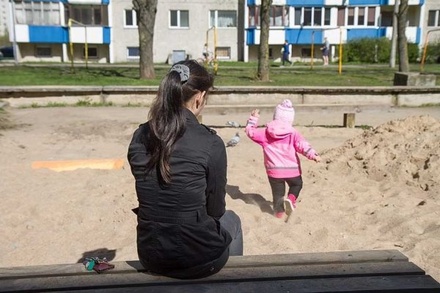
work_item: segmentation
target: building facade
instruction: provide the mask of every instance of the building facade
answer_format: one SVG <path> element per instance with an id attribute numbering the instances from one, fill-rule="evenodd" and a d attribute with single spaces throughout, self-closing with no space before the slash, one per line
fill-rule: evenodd
<path id="1" fill-rule="evenodd" d="M 0 2 L 7 6 L 11 16 L 9 23 L 10 40 L 16 45 L 17 59 L 21 62 L 33 61 L 80 62 L 87 60 L 91 62 L 116 63 L 137 62 L 139 58 L 137 19 L 131 0 L 35 0 Z M 208 50 L 216 53 L 218 60 L 248 61 L 257 59 L 260 33 L 260 8 L 261 0 L 159 0 L 155 23 L 153 60 L 157 63 L 171 63 L 180 58 L 201 58 L 204 44 L 208 42 Z M 337 56 L 336 45 L 358 38 L 367 37 L 371 38 L 392 37 L 395 0 L 273 0 L 271 9 L 269 43 L 271 59 L 280 59 L 282 45 L 286 39 L 291 47 L 291 58 L 295 61 L 307 61 L 312 57 L 321 58 L 319 49 L 326 37 L 331 46 L 331 57 Z M 437 41 L 440 36 L 440 0 L 409 0 L 407 36 L 408 41 L 422 46 L 425 40 Z"/>
<path id="2" fill-rule="evenodd" d="M 139 45 L 136 14 L 131 1 L 125 0 L 31 0 L 27 1 L 15 1 L 8 3 L 12 16 L 10 41 L 16 45 L 17 58 L 20 62 L 41 61 L 68 62 L 72 61 L 79 62 L 85 61 L 107 63 L 137 62 L 139 58 Z M 158 1 L 154 38 L 154 61 L 160 63 L 169 63 L 178 56 L 197 59 L 202 56 L 203 44 L 208 43 L 209 50 L 216 52 L 219 60 L 237 60 L 243 51 L 244 44 L 244 28 L 242 24 L 244 6 L 243 1 L 231 0 L 181 1 Z"/>
<path id="3" fill-rule="evenodd" d="M 307 61 L 313 56 L 321 56 L 320 50 L 326 37 L 331 46 L 331 57 L 337 56 L 336 46 L 358 38 L 376 38 L 385 37 L 392 38 L 393 26 L 393 15 L 395 7 L 395 0 L 273 0 L 271 10 L 269 42 L 271 58 L 279 58 L 281 48 L 286 39 L 291 46 L 291 58 L 295 61 Z M 256 59 L 258 55 L 259 35 L 259 12 L 260 0 L 248 0 L 246 17 L 247 21 L 246 32 L 246 42 L 249 49 L 246 51 L 248 60 Z M 407 35 L 408 42 L 420 44 L 422 40 L 422 33 L 424 29 L 425 9 L 425 0 L 409 0 Z"/>
<path id="4" fill-rule="evenodd" d="M 8 0 L 0 0 L 0 36 L 4 36 L 8 33 L 9 13 L 10 11 L 8 5 Z"/>
<path id="5" fill-rule="evenodd" d="M 244 1 L 230 0 L 201 0 L 191 1 L 159 0 L 158 4 L 155 24 L 154 43 L 154 61 L 160 63 L 169 63 L 173 62 L 173 56 L 182 54 L 186 57 L 196 59 L 202 57 L 204 44 L 208 42 L 208 50 L 214 52 L 214 46 L 219 60 L 238 60 L 239 52 L 243 52 L 244 42 L 244 29 L 242 20 L 244 16 Z M 138 51 L 139 43 L 136 14 L 130 1 L 122 0 L 113 0 L 113 37 L 112 48 L 114 52 L 113 62 L 137 61 L 139 55 Z"/>

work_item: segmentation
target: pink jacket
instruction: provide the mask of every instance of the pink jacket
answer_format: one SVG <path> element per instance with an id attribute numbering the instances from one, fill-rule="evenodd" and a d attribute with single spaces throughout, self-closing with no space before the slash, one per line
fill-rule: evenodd
<path id="1" fill-rule="evenodd" d="M 264 163 L 268 177 L 279 178 L 289 178 L 296 177 L 301 175 L 301 165 L 298 152 L 312 161 L 318 155 L 316 152 L 297 130 L 292 127 L 289 123 L 279 120 L 274 120 L 268 123 L 265 128 L 258 129 L 258 117 L 251 116 L 248 121 L 246 126 L 245 131 L 249 138 L 262 146 L 264 155 Z"/>

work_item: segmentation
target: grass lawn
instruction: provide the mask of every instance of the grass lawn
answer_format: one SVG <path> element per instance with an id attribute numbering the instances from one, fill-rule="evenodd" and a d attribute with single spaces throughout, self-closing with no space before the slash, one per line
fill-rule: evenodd
<path id="1" fill-rule="evenodd" d="M 220 62 L 215 81 L 215 86 L 392 86 L 394 75 L 398 68 L 391 69 L 387 64 L 379 65 L 353 64 L 342 65 L 342 71 L 339 75 L 338 63 L 324 68 L 320 63 L 315 63 L 312 68 L 310 64 L 296 64 L 291 67 L 280 68 L 279 63 L 271 64 L 270 82 L 263 83 L 256 80 L 257 62 L 244 63 L 240 62 Z M 103 86 L 107 85 L 128 86 L 157 86 L 171 66 L 160 64 L 155 66 L 156 79 L 150 80 L 140 80 L 138 64 L 111 65 L 89 64 L 88 69 L 82 64 L 75 64 L 73 68 L 68 64 L 23 64 L 18 66 L 0 66 L 0 86 L 65 85 L 92 85 Z M 424 68 L 424 73 L 440 75 L 440 67 L 436 64 L 427 64 Z M 415 64 L 411 66 L 411 72 L 420 72 L 420 64 Z"/>

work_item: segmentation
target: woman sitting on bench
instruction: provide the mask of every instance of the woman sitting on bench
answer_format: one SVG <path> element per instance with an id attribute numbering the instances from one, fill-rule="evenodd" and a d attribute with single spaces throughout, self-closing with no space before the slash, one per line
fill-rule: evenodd
<path id="1" fill-rule="evenodd" d="M 215 274 L 225 265 L 230 255 L 243 255 L 243 241 L 240 218 L 232 211 L 225 210 L 226 171 L 227 163 L 225 144 L 215 131 L 199 123 L 196 117 L 200 114 L 206 103 L 208 92 L 213 88 L 213 78 L 204 67 L 192 60 L 175 63 L 160 84 L 157 96 L 149 111 L 149 121 L 139 126 L 134 134 L 128 150 L 128 158 L 134 177 L 139 206 L 135 211 L 137 215 L 137 243 L 139 260 L 146 269 L 153 273 L 181 279 L 200 278 Z"/>

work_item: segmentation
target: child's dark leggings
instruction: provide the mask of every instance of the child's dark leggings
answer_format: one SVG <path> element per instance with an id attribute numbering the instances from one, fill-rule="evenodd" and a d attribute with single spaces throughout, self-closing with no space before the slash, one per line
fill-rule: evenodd
<path id="1" fill-rule="evenodd" d="M 272 192 L 273 200 L 273 208 L 275 213 L 284 211 L 283 203 L 284 197 L 286 194 L 286 188 L 285 183 L 287 183 L 289 187 L 287 194 L 292 194 L 298 197 L 303 185 L 303 181 L 301 176 L 290 178 L 278 178 L 268 177 Z"/>

